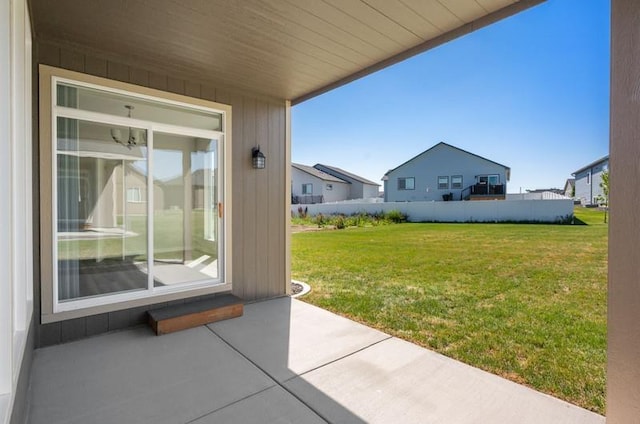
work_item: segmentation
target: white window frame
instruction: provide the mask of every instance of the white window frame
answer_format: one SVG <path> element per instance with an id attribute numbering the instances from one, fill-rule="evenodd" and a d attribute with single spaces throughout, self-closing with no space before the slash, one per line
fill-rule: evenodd
<path id="1" fill-rule="evenodd" d="M 462 175 L 455 175 L 451 176 L 451 189 L 462 189 L 464 184 L 463 182 L 464 180 Z M 454 179 L 458 179 L 460 180 L 459 183 L 455 183 L 454 180 Z"/>
<path id="2" fill-rule="evenodd" d="M 139 187 L 128 187 L 126 193 L 126 201 L 129 203 L 142 203 L 146 202 L 146 198 L 144 194 L 146 191 Z M 130 196 L 131 193 L 134 196 Z"/>
<path id="3" fill-rule="evenodd" d="M 303 183 L 302 186 L 302 195 L 313 195 L 313 184 L 311 183 Z"/>
<path id="4" fill-rule="evenodd" d="M 448 190 L 449 188 L 449 176 L 438 176 L 437 179 L 437 186 L 439 190 Z M 441 180 L 445 181 L 446 179 L 446 182 L 442 183 Z"/>
<path id="5" fill-rule="evenodd" d="M 415 190 L 415 177 L 399 177 L 397 181 L 397 187 L 399 191 Z M 407 188 L 407 181 L 412 181 L 411 188 Z M 401 183 L 402 180 L 402 185 Z"/>
<path id="6" fill-rule="evenodd" d="M 41 122 L 41 153 L 44 149 L 47 155 L 40 160 L 52 171 L 40 182 L 51 191 L 50 198 L 40 204 L 51 206 L 51 210 L 43 210 L 41 230 L 49 242 L 50 255 L 42 255 L 43 270 L 51 270 L 50 275 L 43 275 L 42 323 L 54 322 L 78 316 L 85 316 L 105 311 L 122 309 L 167 300 L 232 290 L 231 250 L 231 107 L 220 104 L 173 94 L 51 67 L 40 64 Z M 83 298 L 60 302 L 58 298 L 56 243 L 57 220 L 56 193 L 56 145 L 55 138 L 57 117 L 76 119 L 113 125 L 133 126 L 147 130 L 148 160 L 147 188 L 153 187 L 153 133 L 163 133 L 212 139 L 218 139 L 218 169 L 222 170 L 219 177 L 219 202 L 225 206 L 219 210 L 220 224 L 218 259 L 220 274 L 218 279 L 210 279 L 171 286 L 155 287 L 153 283 L 153 260 L 148 263 L 148 285 L 146 290 L 116 293 L 97 297 Z M 59 82 L 72 85 L 190 109 L 222 114 L 222 130 L 218 131 L 193 128 L 109 115 L 103 113 L 71 108 L 56 105 L 56 87 Z M 147 189 L 147 210 L 148 228 L 153 230 L 153 190 Z M 147 233 L 148 258 L 152 258 L 153 231 Z"/>

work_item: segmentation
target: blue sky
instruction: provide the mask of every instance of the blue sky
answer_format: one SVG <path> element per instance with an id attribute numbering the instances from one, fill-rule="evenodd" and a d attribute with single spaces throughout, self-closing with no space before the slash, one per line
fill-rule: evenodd
<path id="1" fill-rule="evenodd" d="M 609 0 L 549 0 L 536 7 L 293 107 L 292 114 L 292 161 L 309 165 L 323 163 L 340 167 L 379 183 L 384 173 L 441 141 L 451 144 L 511 167 L 512 175 L 508 192 L 539 188 L 562 187 L 573 171 L 608 154 L 609 126 Z"/>

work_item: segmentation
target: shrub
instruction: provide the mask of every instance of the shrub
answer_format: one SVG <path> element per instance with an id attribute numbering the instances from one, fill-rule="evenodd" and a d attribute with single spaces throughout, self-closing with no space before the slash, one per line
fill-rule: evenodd
<path id="1" fill-rule="evenodd" d="M 328 221 L 321 212 L 315 217 L 315 222 L 318 226 L 320 228 L 326 225 Z"/>
<path id="2" fill-rule="evenodd" d="M 392 210 L 388 212 L 384 215 L 385 219 L 393 223 L 402 223 L 407 221 L 408 216 L 404 214 L 398 210 Z"/>
<path id="3" fill-rule="evenodd" d="M 330 225 L 338 229 L 343 229 L 349 227 L 359 227 L 385 225 L 389 224 L 402 223 L 407 221 L 407 216 L 399 211 L 391 211 L 387 213 L 380 212 L 369 214 L 362 212 L 348 216 L 343 214 L 331 215 L 327 215 L 320 213 L 314 216 L 308 214 L 308 210 L 299 206 L 297 216 L 292 213 L 292 223 L 299 225 L 316 225 L 320 228 Z"/>

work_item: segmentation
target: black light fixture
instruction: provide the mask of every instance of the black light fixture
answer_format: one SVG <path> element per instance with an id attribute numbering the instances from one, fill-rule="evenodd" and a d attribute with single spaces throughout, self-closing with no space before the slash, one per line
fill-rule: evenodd
<path id="1" fill-rule="evenodd" d="M 256 169 L 264 169 L 265 165 L 266 159 L 264 155 L 260 150 L 260 146 L 259 145 L 256 147 L 252 148 L 252 160 L 253 168 Z"/>

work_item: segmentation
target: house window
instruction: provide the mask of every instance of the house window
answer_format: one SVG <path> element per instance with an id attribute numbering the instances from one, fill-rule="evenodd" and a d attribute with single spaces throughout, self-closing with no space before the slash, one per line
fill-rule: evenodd
<path id="1" fill-rule="evenodd" d="M 43 285 L 50 284 L 44 293 L 51 293 L 51 304 L 43 305 L 43 322 L 63 319 L 66 311 L 89 308 L 188 291 L 213 292 L 230 288 L 225 278 L 229 263 L 225 240 L 230 230 L 219 206 L 226 201 L 225 213 L 229 215 L 228 165 L 230 161 L 230 150 L 225 148 L 224 129 L 227 125 L 229 107 L 208 102 L 191 103 L 191 99 L 88 76 L 73 81 L 66 71 L 43 66 L 40 71 L 43 86 L 51 84 L 52 88 L 41 90 L 41 116 L 52 116 L 49 128 L 42 130 L 41 153 L 52 169 L 42 172 L 42 202 L 44 206 L 43 225 L 53 241 L 53 251 L 42 253 L 43 267 L 52 271 L 43 280 Z"/>
<path id="2" fill-rule="evenodd" d="M 460 175 L 455 175 L 451 177 L 451 188 L 454 189 L 462 189 L 463 187 L 463 177 Z"/>
<path id="3" fill-rule="evenodd" d="M 132 188 L 128 188 L 127 191 L 127 202 L 134 203 L 141 203 L 145 202 L 145 197 L 143 193 L 143 189 L 139 187 L 134 187 Z"/>
<path id="4" fill-rule="evenodd" d="M 591 171 L 590 171 L 587 173 L 586 184 L 589 185 L 591 184 Z"/>
<path id="5" fill-rule="evenodd" d="M 398 178 L 398 190 L 414 190 L 415 188 L 415 178 L 413 177 L 400 177 L 402 178 Z"/>
<path id="6" fill-rule="evenodd" d="M 326 184 L 326 190 L 331 191 L 333 189 L 333 185 L 331 184 Z"/>
<path id="7" fill-rule="evenodd" d="M 305 195 L 312 195 L 313 193 L 313 184 L 309 183 L 310 184 L 302 184 L 302 194 Z"/>
<path id="8" fill-rule="evenodd" d="M 438 180 L 438 189 L 442 190 L 445 189 L 449 189 L 449 177 L 447 176 L 439 176 L 437 182 Z"/>

